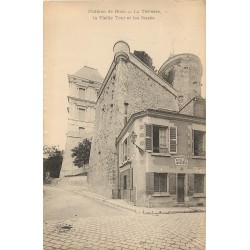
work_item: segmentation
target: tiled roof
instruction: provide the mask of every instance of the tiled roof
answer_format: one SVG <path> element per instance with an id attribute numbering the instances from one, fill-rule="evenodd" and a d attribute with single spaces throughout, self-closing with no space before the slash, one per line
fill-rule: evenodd
<path id="1" fill-rule="evenodd" d="M 103 82 L 103 78 L 100 74 L 97 69 L 92 68 L 85 66 L 83 67 L 74 74 L 72 75 L 79 77 L 94 81 L 102 83 Z"/>

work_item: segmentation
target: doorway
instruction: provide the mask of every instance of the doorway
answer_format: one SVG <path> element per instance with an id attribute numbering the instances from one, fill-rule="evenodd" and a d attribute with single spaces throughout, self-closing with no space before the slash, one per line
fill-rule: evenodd
<path id="1" fill-rule="evenodd" d="M 178 203 L 184 203 L 184 185 L 185 175 L 183 174 L 178 174 L 178 181 L 177 179 L 178 190 L 177 188 L 178 192 L 177 195 Z"/>

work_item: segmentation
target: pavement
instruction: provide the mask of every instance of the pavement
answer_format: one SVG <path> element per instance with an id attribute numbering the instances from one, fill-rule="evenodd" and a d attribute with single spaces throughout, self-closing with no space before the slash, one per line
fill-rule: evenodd
<path id="1" fill-rule="evenodd" d="M 94 193 L 90 192 L 86 190 L 86 186 L 74 185 L 68 185 L 64 183 L 61 184 L 57 182 L 56 185 L 51 184 L 53 185 L 52 186 L 66 190 L 76 193 L 81 194 L 81 195 L 90 199 L 93 199 L 98 202 L 104 203 L 109 206 L 125 209 L 136 212 L 136 213 L 153 214 L 163 214 L 184 213 L 204 212 L 206 211 L 205 207 L 174 207 L 154 208 L 142 207 L 138 207 L 134 205 L 133 204 L 121 199 L 110 199 L 104 196 Z"/>
<path id="2" fill-rule="evenodd" d="M 45 185 L 44 188 L 44 250 L 58 249 L 58 250 L 97 249 L 182 249 L 205 249 L 205 232 L 206 212 L 187 212 L 163 214 L 164 213 L 153 213 L 149 214 L 128 209 L 116 204 L 114 205 L 109 203 L 107 198 L 78 189 L 77 186 L 65 187 L 54 187 Z"/>

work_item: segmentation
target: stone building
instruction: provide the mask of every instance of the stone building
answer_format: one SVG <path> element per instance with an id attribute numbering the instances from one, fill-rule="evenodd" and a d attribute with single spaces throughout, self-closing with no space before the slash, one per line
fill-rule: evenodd
<path id="1" fill-rule="evenodd" d="M 133 114 L 121 132 L 117 139 L 117 144 L 119 156 L 118 166 L 120 198 L 132 202 L 138 206 L 154 207 L 183 205 L 190 206 L 205 205 L 205 154 L 206 150 L 205 143 L 206 134 L 204 113 L 197 116 L 180 114 L 179 112 L 173 111 L 147 109 L 147 110 Z"/>
<path id="2" fill-rule="evenodd" d="M 90 160 L 90 169 L 88 179 L 91 189 L 108 197 L 118 198 L 118 170 L 117 166 L 118 160 L 118 155 L 115 142 L 117 137 L 124 126 L 124 121 L 135 113 L 150 108 L 164 108 L 175 111 L 179 110 L 178 103 L 178 94 L 176 90 L 151 69 L 143 63 L 132 54 L 128 45 L 124 42 L 120 41 L 114 45 L 114 59 L 105 78 L 98 97 L 96 109 L 96 113 L 95 128 L 93 136 Z"/>
<path id="3" fill-rule="evenodd" d="M 177 90 L 178 94 L 179 108 L 182 108 L 186 104 L 193 98 L 201 94 L 201 86 L 202 67 L 200 59 L 195 55 L 184 53 L 186 54 L 173 55 L 163 64 L 159 70 L 158 74 L 165 80 L 169 83 Z"/>
<path id="4" fill-rule="evenodd" d="M 199 203 L 204 203 L 203 194 L 195 200 L 193 196 L 187 195 L 188 190 L 187 185 L 198 174 L 204 175 L 199 181 L 199 185 L 203 184 L 201 179 L 205 180 L 205 159 L 193 160 L 192 138 L 194 129 L 202 132 L 195 132 L 204 136 L 205 126 L 205 102 L 201 96 L 201 84 L 202 68 L 199 58 L 190 54 L 177 55 L 170 58 L 166 61 L 157 73 L 151 69 L 132 54 L 127 43 L 120 41 L 113 46 L 114 58 L 100 89 L 96 106 L 96 114 L 90 159 L 90 167 L 88 175 L 88 180 L 91 190 L 111 198 L 121 198 L 132 201 L 139 206 L 175 205 L 180 196 L 177 192 L 158 203 L 152 193 L 152 184 L 154 179 L 148 177 L 156 173 L 155 179 L 164 182 L 158 174 L 165 174 L 165 183 L 173 189 L 173 174 L 175 174 L 176 183 L 183 182 L 183 199 L 190 204 Z M 162 138 L 170 140 L 175 134 L 176 139 L 164 143 L 170 146 L 162 150 L 158 145 L 158 152 L 154 152 L 153 145 L 159 143 L 160 133 Z M 152 150 L 147 149 L 148 134 L 150 130 L 152 134 L 156 133 L 154 141 L 151 137 Z M 181 171 L 175 163 L 182 163 L 189 162 L 186 167 L 187 172 Z M 123 156 L 131 145 L 133 158 Z M 131 143 L 137 135 L 139 145 Z M 175 140 L 176 152 L 170 150 Z M 150 183 L 151 193 L 148 192 L 148 183 Z M 151 123 L 150 129 L 146 124 Z M 169 193 L 170 187 L 164 194 Z M 153 116 L 157 113 L 157 119 Z M 137 119 L 142 114 L 144 116 Z M 179 188 L 178 184 L 174 188 Z"/>
<path id="5" fill-rule="evenodd" d="M 85 138 L 92 138 L 95 116 L 95 109 L 97 97 L 102 83 L 103 79 L 98 71 L 99 70 L 85 66 L 72 75 L 68 75 L 69 88 L 68 105 L 68 123 L 66 143 L 64 156 L 61 170 L 60 177 L 63 177 L 69 175 L 74 175 L 82 172 L 84 170 L 73 165 L 73 159 L 71 156 L 72 152 L 71 150 L 80 142 Z"/>

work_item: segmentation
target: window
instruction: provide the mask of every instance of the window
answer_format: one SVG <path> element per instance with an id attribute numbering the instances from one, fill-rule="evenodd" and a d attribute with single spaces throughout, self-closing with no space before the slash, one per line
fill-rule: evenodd
<path id="1" fill-rule="evenodd" d="M 122 162 L 126 161 L 129 157 L 130 156 L 129 153 L 130 155 L 129 148 L 129 143 L 128 138 L 126 138 L 123 143 L 122 146 L 123 153 L 122 156 Z"/>
<path id="2" fill-rule="evenodd" d="M 154 192 L 167 192 L 167 174 L 165 173 L 154 173 Z"/>
<path id="3" fill-rule="evenodd" d="M 183 96 L 179 96 L 178 98 L 178 102 L 181 103 L 183 103 L 183 99 L 184 97 Z"/>
<path id="4" fill-rule="evenodd" d="M 124 184 L 123 189 L 126 190 L 127 188 L 127 175 L 124 175 L 123 178 L 124 178 L 123 183 Z"/>
<path id="5" fill-rule="evenodd" d="M 79 127 L 79 131 L 80 137 L 83 137 L 84 135 L 84 128 L 83 127 Z"/>
<path id="6" fill-rule="evenodd" d="M 153 152 L 160 153 L 167 153 L 168 151 L 168 127 L 164 127 L 156 126 L 154 124 L 153 129 Z"/>
<path id="7" fill-rule="evenodd" d="M 204 175 L 202 174 L 195 174 L 194 177 L 194 189 L 195 193 L 204 193 Z"/>
<path id="8" fill-rule="evenodd" d="M 168 127 L 159 126 L 159 125 L 146 124 L 146 149 L 155 153 L 177 153 L 177 127 L 172 126 Z"/>
<path id="9" fill-rule="evenodd" d="M 120 188 L 124 190 L 127 189 L 127 190 L 129 189 L 133 189 L 133 169 L 131 168 L 124 171 L 125 172 L 120 173 Z"/>
<path id="10" fill-rule="evenodd" d="M 81 108 L 79 108 L 79 120 L 84 121 L 85 117 L 85 109 Z"/>
<path id="11" fill-rule="evenodd" d="M 79 98 L 81 99 L 85 99 L 85 89 L 83 88 L 79 88 Z"/>
<path id="12" fill-rule="evenodd" d="M 193 130 L 193 152 L 194 156 L 205 156 L 206 154 L 206 143 L 205 132 L 203 131 Z"/>

